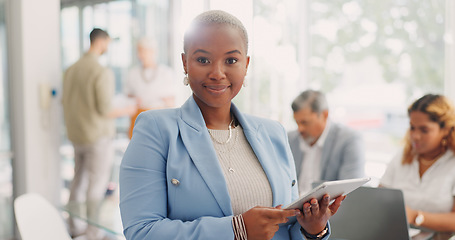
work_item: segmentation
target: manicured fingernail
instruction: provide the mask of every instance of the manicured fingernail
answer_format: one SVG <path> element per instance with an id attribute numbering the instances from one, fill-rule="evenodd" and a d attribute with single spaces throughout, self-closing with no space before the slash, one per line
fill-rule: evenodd
<path id="1" fill-rule="evenodd" d="M 327 197 L 326 195 L 324 198 L 325 201 L 328 201 L 329 199 L 328 195 Z"/>

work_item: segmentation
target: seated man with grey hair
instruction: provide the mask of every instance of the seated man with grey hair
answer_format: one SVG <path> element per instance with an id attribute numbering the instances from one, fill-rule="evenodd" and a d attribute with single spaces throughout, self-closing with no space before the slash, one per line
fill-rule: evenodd
<path id="1" fill-rule="evenodd" d="M 300 195 L 310 190 L 312 183 L 316 182 L 354 178 L 363 177 L 365 163 L 362 140 L 359 134 L 347 127 L 330 121 L 328 117 L 329 113 L 327 100 L 322 92 L 311 90 L 306 90 L 296 97 L 292 104 L 292 108 L 294 113 L 294 118 L 298 126 L 297 130 L 288 133 L 289 142 L 295 162 Z"/>

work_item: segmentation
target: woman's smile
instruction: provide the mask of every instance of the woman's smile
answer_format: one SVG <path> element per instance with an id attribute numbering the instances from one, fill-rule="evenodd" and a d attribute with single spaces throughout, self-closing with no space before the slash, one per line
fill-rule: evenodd
<path id="1" fill-rule="evenodd" d="M 209 93 L 214 94 L 222 94 L 227 91 L 227 89 L 231 87 L 230 85 L 215 85 L 212 84 L 208 85 L 204 85 L 204 86 L 208 91 Z"/>

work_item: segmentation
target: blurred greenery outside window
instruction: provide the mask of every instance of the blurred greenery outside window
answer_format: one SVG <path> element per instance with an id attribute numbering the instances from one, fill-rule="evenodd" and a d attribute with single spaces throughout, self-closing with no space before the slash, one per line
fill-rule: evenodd
<path id="1" fill-rule="evenodd" d="M 367 162 L 366 171 L 369 176 L 381 177 L 386 165 L 400 147 L 400 143 L 408 127 L 408 120 L 406 110 L 409 104 L 426 93 L 444 93 L 445 40 L 446 36 L 445 21 L 446 0 L 417 1 L 413 0 L 353 1 L 341 1 L 317 0 L 308 2 L 309 16 L 309 49 L 308 64 L 309 68 L 308 87 L 322 90 L 327 93 L 331 109 L 331 117 L 361 131 L 366 145 Z"/>

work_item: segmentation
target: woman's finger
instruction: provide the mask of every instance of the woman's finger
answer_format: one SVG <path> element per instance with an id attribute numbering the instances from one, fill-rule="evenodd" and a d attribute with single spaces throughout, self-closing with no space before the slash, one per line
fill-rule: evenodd
<path id="1" fill-rule="evenodd" d="M 314 216 L 315 215 L 319 214 L 319 204 L 317 200 L 315 199 L 311 199 L 310 202 L 311 208 L 311 212 Z"/>
<path id="2" fill-rule="evenodd" d="M 347 197 L 345 196 L 339 196 L 341 197 L 337 197 L 333 203 L 328 207 L 331 212 L 332 216 L 335 214 L 341 205 L 341 202 Z"/>
<path id="3" fill-rule="evenodd" d="M 329 207 L 330 201 L 330 196 L 327 194 L 325 194 L 322 199 L 320 204 L 320 208 L 322 211 L 326 211 L 324 210 L 328 208 L 326 207 Z"/>
<path id="4" fill-rule="evenodd" d="M 278 224 L 287 222 L 289 217 L 295 216 L 297 212 L 294 209 L 290 210 L 286 210 L 274 208 L 271 208 L 264 211 L 264 217 L 266 217 L 271 224 Z"/>
<path id="5" fill-rule="evenodd" d="M 303 207 L 303 211 L 304 217 L 310 217 L 312 215 L 311 212 L 311 207 L 310 202 L 309 204 L 308 202 L 304 204 Z"/>
<path id="6" fill-rule="evenodd" d="M 296 216 L 298 212 L 298 210 L 294 210 L 294 209 L 292 210 L 284 210 L 281 212 L 281 216 L 278 220 L 277 224 L 284 223 L 286 223 L 289 219 L 287 218 L 291 217 Z"/>

